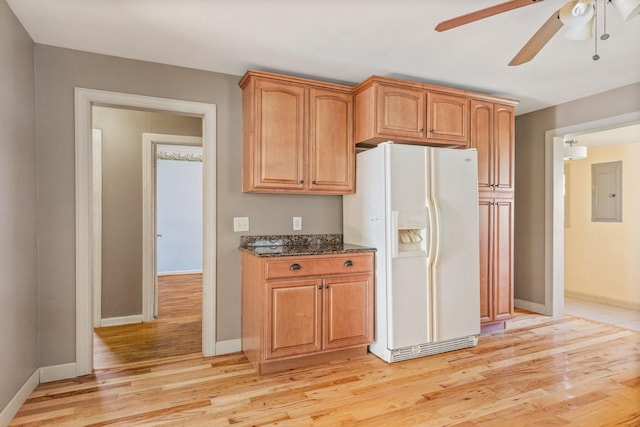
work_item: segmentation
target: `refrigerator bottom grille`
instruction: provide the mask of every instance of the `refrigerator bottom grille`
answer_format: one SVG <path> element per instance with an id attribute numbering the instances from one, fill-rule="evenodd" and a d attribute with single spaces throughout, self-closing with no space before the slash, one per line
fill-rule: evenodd
<path id="1" fill-rule="evenodd" d="M 446 341 L 420 344 L 392 351 L 391 356 L 391 363 L 425 356 L 447 352 L 476 346 L 478 342 L 478 335 L 473 335 Z"/>

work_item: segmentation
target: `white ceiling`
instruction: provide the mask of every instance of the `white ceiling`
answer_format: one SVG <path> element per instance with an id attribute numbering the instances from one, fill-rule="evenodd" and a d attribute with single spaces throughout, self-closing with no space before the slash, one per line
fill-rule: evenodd
<path id="1" fill-rule="evenodd" d="M 547 0 L 442 33 L 433 30 L 438 22 L 504 1 L 500 0 L 36 0 L 6 0 L 36 43 L 238 75 L 249 69 L 269 70 L 346 83 L 357 83 L 374 74 L 447 85 L 519 99 L 518 115 L 640 81 L 640 16 L 625 23 L 614 8 L 607 6 L 607 31 L 612 36 L 605 42 L 598 40 L 600 61 L 593 61 L 594 41 L 568 41 L 558 33 L 532 62 L 516 67 L 506 66 L 511 59 L 547 18 L 562 6 L 565 0 Z"/>

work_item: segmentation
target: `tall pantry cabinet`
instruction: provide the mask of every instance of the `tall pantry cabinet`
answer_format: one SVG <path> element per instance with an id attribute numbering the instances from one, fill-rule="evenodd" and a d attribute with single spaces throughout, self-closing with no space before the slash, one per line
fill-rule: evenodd
<path id="1" fill-rule="evenodd" d="M 471 114 L 470 147 L 478 150 L 478 173 L 480 230 L 481 322 L 484 331 L 496 328 L 504 328 L 504 321 L 513 316 L 513 240 L 514 198 L 514 106 L 472 99 L 470 104 Z"/>

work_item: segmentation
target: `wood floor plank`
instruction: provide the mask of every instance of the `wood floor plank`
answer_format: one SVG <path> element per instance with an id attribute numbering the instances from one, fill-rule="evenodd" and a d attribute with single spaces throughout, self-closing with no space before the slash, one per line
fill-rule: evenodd
<path id="1" fill-rule="evenodd" d="M 111 359 L 124 361 L 83 377 L 39 385 L 9 425 L 16 426 L 217 426 L 434 426 L 640 426 L 640 333 L 575 317 L 552 318 L 519 311 L 504 331 L 483 335 L 477 347 L 388 365 L 371 354 L 360 358 L 260 376 L 256 374 L 244 355 L 236 354 L 205 358 L 199 352 L 144 360 L 127 356 Z M 115 346 L 114 351 L 135 351 L 125 346 Z M 181 308 L 177 311 L 185 316 L 189 309 Z M 189 301 L 174 295 L 172 301 Z M 184 324 L 176 314 L 176 324 Z"/>

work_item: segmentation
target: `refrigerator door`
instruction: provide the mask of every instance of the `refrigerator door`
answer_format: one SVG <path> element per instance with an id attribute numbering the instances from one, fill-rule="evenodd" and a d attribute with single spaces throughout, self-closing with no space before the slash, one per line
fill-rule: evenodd
<path id="1" fill-rule="evenodd" d="M 431 148 L 430 183 L 437 238 L 431 275 L 433 307 L 434 312 L 433 321 L 434 341 L 442 341 L 480 333 L 479 272 L 479 242 L 477 172 L 477 152 L 473 150 L 462 150 Z"/>
<path id="2" fill-rule="evenodd" d="M 430 308 L 431 304 L 431 295 L 428 270 L 431 241 L 428 212 L 428 172 L 427 168 L 429 151 L 427 147 L 393 144 L 384 145 L 386 169 L 385 175 L 387 192 L 386 202 L 387 256 L 388 267 L 387 272 L 387 348 L 392 350 L 432 341 Z"/>

